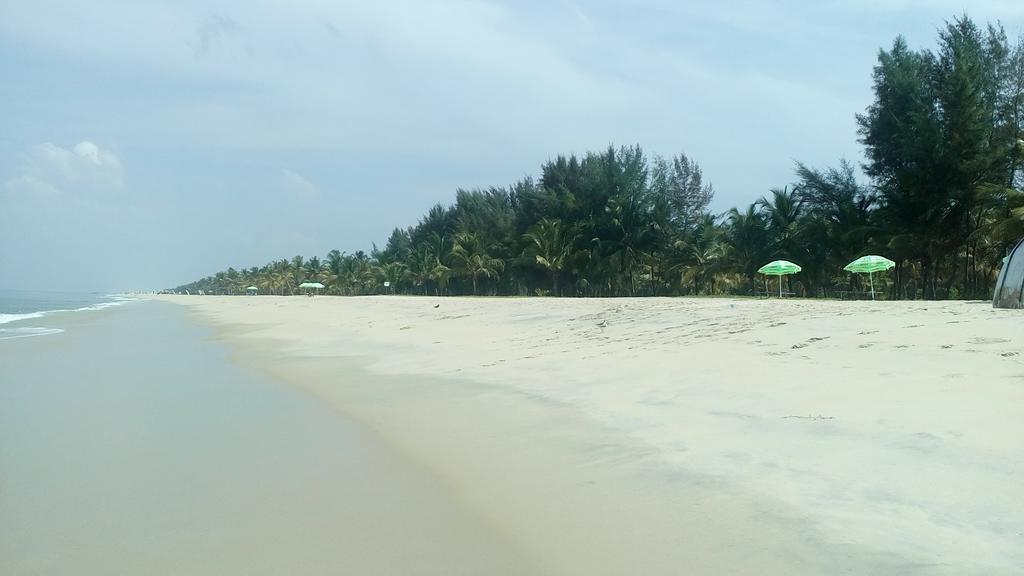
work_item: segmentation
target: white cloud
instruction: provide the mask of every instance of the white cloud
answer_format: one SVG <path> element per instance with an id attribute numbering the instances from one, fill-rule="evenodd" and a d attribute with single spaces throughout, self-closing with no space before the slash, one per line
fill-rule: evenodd
<path id="1" fill-rule="evenodd" d="M 8 179 L 5 184 L 7 191 L 14 196 L 28 195 L 41 198 L 52 198 L 59 195 L 59 191 L 49 183 L 29 175 L 22 175 Z"/>
<path id="2" fill-rule="evenodd" d="M 35 146 L 25 155 L 22 173 L 7 180 L 6 185 L 8 191 L 15 193 L 30 193 L 40 196 L 57 196 L 63 191 L 101 191 L 119 189 L 123 186 L 123 172 L 121 162 L 116 154 L 90 141 L 82 141 L 70 148 L 65 148 L 49 142 Z"/>
<path id="3" fill-rule="evenodd" d="M 320 196 L 320 191 L 312 182 L 295 172 L 286 168 L 282 174 L 282 187 L 287 194 L 296 198 L 306 200 L 317 200 Z"/>

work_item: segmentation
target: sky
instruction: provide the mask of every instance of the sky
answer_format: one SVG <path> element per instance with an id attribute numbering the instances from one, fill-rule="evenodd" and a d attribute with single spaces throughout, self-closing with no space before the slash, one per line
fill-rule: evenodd
<path id="1" fill-rule="evenodd" d="M 169 288 L 227 268 L 252 266 L 295 255 L 322 255 L 334 248 L 349 252 L 384 244 L 393 227 L 413 225 L 432 204 L 453 202 L 456 189 L 508 185 L 525 176 L 537 176 L 541 165 L 559 154 L 580 154 L 614 145 L 640 144 L 648 154 L 686 154 L 698 162 L 715 189 L 714 211 L 745 204 L 793 180 L 794 160 L 820 168 L 862 158 L 854 117 L 871 103 L 871 72 L 878 53 L 902 33 L 913 48 L 931 48 L 942 23 L 965 11 L 978 22 L 1001 21 L 1013 39 L 1024 33 L 1024 3 L 1018 0 L 592 1 L 333 1 L 75 2 L 4 2 L 0 18 L 0 288 L 117 291 Z"/>

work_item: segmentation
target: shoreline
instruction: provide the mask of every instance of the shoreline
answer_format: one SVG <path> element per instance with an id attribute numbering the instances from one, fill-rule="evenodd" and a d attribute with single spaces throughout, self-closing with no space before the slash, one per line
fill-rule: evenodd
<path id="1" fill-rule="evenodd" d="M 653 456 L 649 448 L 575 413 L 571 408 L 465 379 L 410 375 L 382 375 L 368 369 L 375 361 L 372 356 L 304 357 L 279 351 L 288 342 L 271 338 L 245 339 L 246 331 L 217 322 L 220 337 L 238 347 L 233 358 L 317 398 L 343 419 L 360 426 L 428 476 L 436 479 L 459 504 L 525 553 L 524 564 L 536 563 L 540 569 L 521 573 L 581 574 L 676 574 L 682 565 L 689 574 L 721 574 L 735 569 L 743 573 L 787 573 L 794 565 L 779 556 L 796 556 L 806 573 L 821 573 L 828 565 L 813 561 L 809 543 L 780 538 L 780 533 L 754 534 L 733 532 L 733 527 L 761 515 L 772 515 L 791 527 L 797 524 L 784 505 L 717 482 L 715 478 L 669 470 Z M 689 485 L 685 492 L 666 494 L 681 478 Z M 733 551 L 746 545 L 752 549 L 738 557 Z M 658 498 L 647 498 L 646 491 L 660 493 Z"/>
<path id="2" fill-rule="evenodd" d="M 951 390 L 944 371 L 973 352 L 903 341 L 898 332 L 920 320 L 931 324 L 926 338 L 966 335 L 953 322 L 1011 335 L 1015 317 L 964 303 L 787 303 L 668 299 L 572 301 L 379 297 L 339 299 L 169 297 L 188 306 L 242 351 L 240 359 L 317 395 L 342 415 L 364 424 L 411 460 L 442 477 L 450 490 L 555 573 L 676 573 L 682 565 L 691 573 L 824 573 L 838 564 L 855 573 L 1010 573 L 1024 553 L 1010 536 L 1024 518 L 1013 476 L 1022 452 L 1009 441 L 1021 426 L 997 417 L 1022 396 L 1009 382 L 1020 370 L 1012 337 L 973 336 L 975 349 L 1000 348 L 982 367 L 1003 402 L 962 398 L 963 390 Z M 856 366 L 838 365 L 844 355 L 860 352 L 886 361 L 894 354 L 909 356 L 911 367 L 890 366 L 840 386 L 814 386 L 816 379 L 848 380 Z M 766 369 L 804 363 L 826 374 L 764 378 Z M 667 362 L 697 358 L 709 364 L 676 380 Z M 683 315 L 686 345 L 658 340 Z M 964 409 L 992 409 L 994 420 L 959 414 L 953 396 Z M 789 320 L 756 320 L 784 304 Z M 871 320 L 879 330 L 858 329 L 842 316 Z M 732 363 L 752 350 L 760 351 L 757 364 Z M 982 423 L 966 443 L 957 427 Z M 982 488 L 985 495 L 964 497 L 961 486 Z M 935 475 L 949 477 L 949 487 L 926 484 Z M 784 335 L 778 345 L 758 336 Z M 1002 505 L 995 518 L 978 515 Z M 875 405 L 888 391 L 890 407 Z M 906 403 L 919 397 L 919 410 Z"/>
<path id="3" fill-rule="evenodd" d="M 237 354 L 208 324 L 196 322 L 189 310 L 168 303 L 146 302 L 139 305 L 40 319 L 65 330 L 48 337 L 0 341 L 0 478 L 0 573 L 13 574 L 117 573 L 250 575 L 291 573 L 388 574 L 543 574 L 512 543 L 451 497 L 448 488 L 351 419 L 340 418 L 323 402 L 238 360 Z"/>

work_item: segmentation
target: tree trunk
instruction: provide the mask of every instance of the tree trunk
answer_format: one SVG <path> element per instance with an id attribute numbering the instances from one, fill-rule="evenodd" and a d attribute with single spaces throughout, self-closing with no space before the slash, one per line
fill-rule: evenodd
<path id="1" fill-rule="evenodd" d="M 923 299 L 930 299 L 930 281 L 932 264 L 929 258 L 922 259 L 921 266 L 921 277 L 924 284 L 922 294 Z"/>

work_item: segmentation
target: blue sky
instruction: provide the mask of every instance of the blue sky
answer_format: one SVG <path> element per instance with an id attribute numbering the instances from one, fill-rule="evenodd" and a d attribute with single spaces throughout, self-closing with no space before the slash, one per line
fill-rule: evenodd
<path id="1" fill-rule="evenodd" d="M 257 265 L 276 258 L 362 249 L 384 241 L 394 227 L 413 224 L 432 203 L 452 201 L 455 189 L 511 184 L 557 154 L 635 143 L 664 156 L 684 152 L 700 163 L 716 191 L 715 210 L 749 202 L 792 180 L 793 160 L 824 167 L 844 158 L 861 161 L 853 116 L 870 103 L 870 76 L 877 52 L 902 33 L 913 47 L 932 47 L 938 26 L 965 10 L 978 22 L 1001 20 L 1014 39 L 1024 31 L 1024 2 L 1013 0 L 748 1 L 508 1 L 370 2 L 24 2 L 5 6 L 0 21 L 0 126 L 0 288 L 147 289 L 176 285 L 225 268 Z"/>

